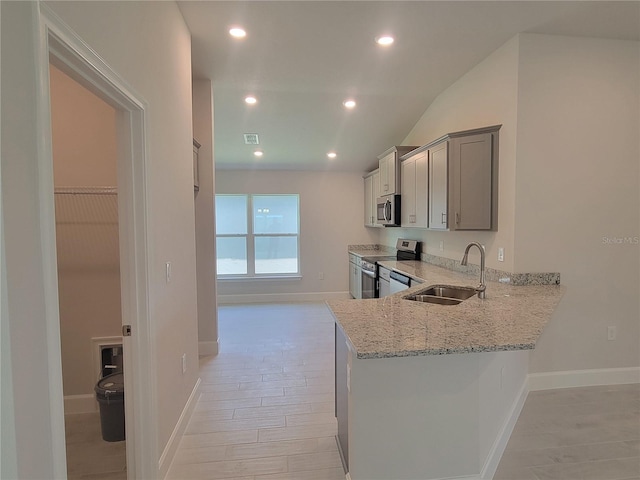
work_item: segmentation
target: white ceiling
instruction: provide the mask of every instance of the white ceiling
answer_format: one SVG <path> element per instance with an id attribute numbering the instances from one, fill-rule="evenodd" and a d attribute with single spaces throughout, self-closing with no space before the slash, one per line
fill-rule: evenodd
<path id="1" fill-rule="evenodd" d="M 564 2 L 542 1 L 373 1 L 180 1 L 178 5 L 192 34 L 192 61 L 194 78 L 211 78 L 214 86 L 216 168 L 250 168 L 365 171 L 375 168 L 378 154 L 403 140 L 436 96 L 517 33 L 526 32 L 640 40 L 640 1 L 618 2 L 608 1 Z M 255 147 L 244 145 L 243 133 L 258 133 L 264 156 L 258 160 L 253 154 Z M 374 43 L 374 37 L 389 31 L 397 38 L 392 47 L 382 48 Z M 248 36 L 241 40 L 232 39 L 227 32 L 232 25 L 242 25 Z M 341 103 L 348 97 L 352 97 L 359 103 L 353 111 L 347 111 Z M 247 106 L 243 100 L 248 93 L 258 97 L 257 105 Z M 338 153 L 336 160 L 329 160 L 325 155 L 332 149 Z"/>

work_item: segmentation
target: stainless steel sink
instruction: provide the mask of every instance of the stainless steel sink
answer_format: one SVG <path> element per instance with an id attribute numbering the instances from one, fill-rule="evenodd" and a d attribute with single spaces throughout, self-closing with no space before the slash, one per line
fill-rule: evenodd
<path id="1" fill-rule="evenodd" d="M 472 287 L 465 287 L 446 285 L 433 285 L 403 298 L 414 301 L 438 304 L 443 305 L 456 305 L 473 296 L 479 291 Z"/>

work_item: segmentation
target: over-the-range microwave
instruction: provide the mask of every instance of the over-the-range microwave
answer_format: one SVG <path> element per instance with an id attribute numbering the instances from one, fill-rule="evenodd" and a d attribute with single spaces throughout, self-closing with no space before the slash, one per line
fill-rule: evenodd
<path id="1" fill-rule="evenodd" d="M 396 226 L 400 226 L 400 221 L 401 195 L 397 195 L 393 194 L 380 197 L 376 199 L 377 222 L 385 227 Z"/>

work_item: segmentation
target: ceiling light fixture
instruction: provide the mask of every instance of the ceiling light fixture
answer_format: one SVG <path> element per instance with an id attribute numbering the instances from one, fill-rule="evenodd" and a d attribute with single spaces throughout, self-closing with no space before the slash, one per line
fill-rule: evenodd
<path id="1" fill-rule="evenodd" d="M 244 100 L 247 104 L 252 105 L 257 103 L 257 99 L 253 96 L 246 96 Z"/>
<path id="2" fill-rule="evenodd" d="M 382 46 L 388 46 L 394 43 L 394 39 L 392 36 L 388 35 L 383 35 L 376 37 L 375 42 Z"/>
<path id="3" fill-rule="evenodd" d="M 348 109 L 353 109 L 356 105 L 356 104 L 355 100 L 351 99 L 350 99 L 343 101 L 343 105 Z"/>
<path id="4" fill-rule="evenodd" d="M 263 156 L 263 152 L 259 150 L 255 150 L 257 151 L 254 151 L 254 155 L 257 157 L 261 157 Z"/>
<path id="5" fill-rule="evenodd" d="M 239 27 L 234 27 L 230 28 L 229 33 L 232 37 L 237 38 L 242 38 L 246 37 L 246 31 L 243 29 Z"/>
<path id="6" fill-rule="evenodd" d="M 332 151 L 332 152 L 327 153 L 327 157 L 331 159 L 333 159 L 337 157 L 337 154 L 336 153 Z"/>

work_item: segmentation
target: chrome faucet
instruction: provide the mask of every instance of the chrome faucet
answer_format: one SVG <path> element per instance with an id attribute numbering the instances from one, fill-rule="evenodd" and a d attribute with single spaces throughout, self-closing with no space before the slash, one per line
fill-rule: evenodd
<path id="1" fill-rule="evenodd" d="M 486 290 L 485 267 L 485 250 L 484 246 L 477 242 L 473 242 L 468 244 L 465 250 L 464 255 L 461 261 L 461 266 L 466 266 L 468 263 L 468 253 L 471 247 L 474 246 L 478 247 L 481 256 L 480 271 L 480 283 L 476 289 L 478 293 L 478 297 L 481 299 L 486 299 Z"/>

